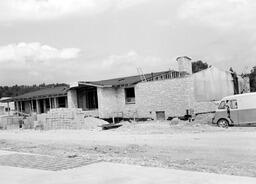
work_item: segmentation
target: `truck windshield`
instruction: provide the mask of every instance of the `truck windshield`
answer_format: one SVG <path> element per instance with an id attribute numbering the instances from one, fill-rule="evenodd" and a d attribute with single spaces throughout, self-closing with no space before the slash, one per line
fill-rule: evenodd
<path id="1" fill-rule="evenodd" d="M 225 101 L 221 101 L 220 105 L 219 105 L 218 109 L 225 109 L 225 103 L 226 105 Z"/>

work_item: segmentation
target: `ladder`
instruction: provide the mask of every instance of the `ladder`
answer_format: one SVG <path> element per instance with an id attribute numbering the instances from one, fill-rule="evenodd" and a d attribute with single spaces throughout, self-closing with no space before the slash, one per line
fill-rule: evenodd
<path id="1" fill-rule="evenodd" d="M 141 67 L 137 67 L 137 71 L 140 76 L 141 81 L 143 82 L 147 82 L 147 80 L 143 72 Z"/>

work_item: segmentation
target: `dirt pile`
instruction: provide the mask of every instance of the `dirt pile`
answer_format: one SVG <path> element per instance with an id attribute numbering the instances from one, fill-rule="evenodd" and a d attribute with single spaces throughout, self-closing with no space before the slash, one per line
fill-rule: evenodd
<path id="1" fill-rule="evenodd" d="M 196 116 L 195 119 L 195 123 L 202 124 L 212 124 L 212 118 L 214 117 L 214 113 L 210 113 L 206 114 L 201 114 Z"/>
<path id="2" fill-rule="evenodd" d="M 108 124 L 108 122 L 98 118 L 91 117 L 87 117 L 85 118 L 84 119 L 84 129 L 101 129 L 101 128 L 100 126 L 104 124 Z"/>
<path id="3" fill-rule="evenodd" d="M 117 131 L 132 132 L 138 134 L 153 134 L 157 132 L 161 133 L 167 130 L 170 126 L 168 125 L 168 121 L 144 121 L 140 122 L 124 122 L 120 123 L 123 125 L 119 128 L 115 130 Z"/>
<path id="4" fill-rule="evenodd" d="M 215 114 L 203 114 L 196 116 L 196 117 L 194 121 L 184 121 L 177 118 L 175 118 L 170 121 L 154 121 L 134 122 L 123 122 L 120 124 L 124 125 L 117 129 L 115 130 L 118 131 L 127 132 L 139 134 L 153 134 L 160 133 L 158 134 L 168 133 L 187 132 L 185 131 L 198 132 L 211 131 L 215 131 L 220 128 L 213 126 L 211 122 L 214 115 Z"/>
<path id="5" fill-rule="evenodd" d="M 180 124 L 181 120 L 178 119 L 178 118 L 174 118 L 169 122 L 170 126 L 175 125 L 176 125 Z"/>

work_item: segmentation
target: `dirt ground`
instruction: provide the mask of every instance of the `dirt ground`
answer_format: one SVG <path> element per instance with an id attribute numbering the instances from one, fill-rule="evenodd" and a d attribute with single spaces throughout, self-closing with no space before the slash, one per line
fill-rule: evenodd
<path id="1" fill-rule="evenodd" d="M 155 167 L 170 168 L 234 175 L 256 177 L 256 127 L 230 127 L 226 129 L 217 127 L 210 124 L 210 116 L 200 116 L 193 122 L 172 122 L 168 121 L 160 122 L 156 121 L 138 122 L 128 123 L 130 122 L 124 122 L 122 127 L 117 129 L 107 130 L 96 129 L 88 130 L 55 130 L 47 131 L 25 130 L 0 130 L 0 150 L 7 150 L 65 157 L 80 157 L 111 162 L 124 163 Z"/>

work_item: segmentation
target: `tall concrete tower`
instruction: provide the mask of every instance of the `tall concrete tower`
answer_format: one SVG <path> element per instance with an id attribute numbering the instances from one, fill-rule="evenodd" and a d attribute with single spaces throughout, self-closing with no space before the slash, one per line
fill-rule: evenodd
<path id="1" fill-rule="evenodd" d="M 186 56 L 180 56 L 182 57 L 177 57 L 176 61 L 178 62 L 178 70 L 181 72 L 187 72 L 188 74 L 192 74 L 192 59 Z"/>

